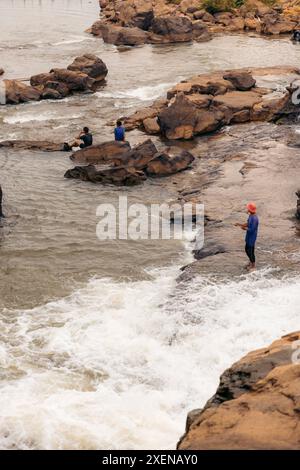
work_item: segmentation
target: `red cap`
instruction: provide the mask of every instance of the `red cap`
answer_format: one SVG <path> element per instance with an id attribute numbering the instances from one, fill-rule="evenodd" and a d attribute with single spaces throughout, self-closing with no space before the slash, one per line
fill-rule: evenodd
<path id="1" fill-rule="evenodd" d="M 250 202 L 247 204 L 247 208 L 250 213 L 255 214 L 257 209 L 256 206 L 257 205 L 253 202 Z"/>

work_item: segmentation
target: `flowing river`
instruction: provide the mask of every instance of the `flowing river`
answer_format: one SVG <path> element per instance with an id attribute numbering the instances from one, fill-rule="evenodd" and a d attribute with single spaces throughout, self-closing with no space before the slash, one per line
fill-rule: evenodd
<path id="1" fill-rule="evenodd" d="M 144 185 L 132 188 L 103 187 L 63 178 L 63 174 L 71 165 L 67 154 L 1 150 L 0 155 L 0 180 L 4 194 L 4 209 L 7 216 L 0 228 L 0 449 L 173 449 L 183 431 L 187 412 L 204 404 L 217 388 L 219 375 L 236 360 L 249 351 L 262 346 L 281 335 L 299 328 L 299 277 L 275 278 L 267 267 L 240 279 L 214 282 L 208 277 L 197 277 L 181 291 L 175 286 L 180 267 L 192 259 L 189 242 L 156 240 L 139 242 L 121 240 L 99 241 L 96 236 L 96 208 L 101 202 L 117 203 L 119 195 L 127 195 L 130 202 L 162 202 L 175 196 L 174 181 L 180 184 L 184 179 L 184 173 L 171 181 L 148 180 Z M 144 47 L 120 50 L 84 32 L 99 16 L 98 0 L 0 0 L 0 66 L 5 69 L 4 78 L 27 78 L 33 74 L 68 65 L 77 56 L 90 51 L 102 58 L 109 68 L 107 84 L 94 95 L 78 95 L 58 102 L 48 101 L 0 108 L 0 139 L 68 140 L 86 124 L 91 128 L 98 142 L 110 140 L 112 129 L 107 123 L 156 99 L 175 83 L 194 74 L 219 69 L 283 64 L 299 65 L 300 49 L 289 41 L 242 36 L 217 37 L 207 43 Z M 135 130 L 128 136 L 132 144 L 140 142 L 146 138 Z"/>

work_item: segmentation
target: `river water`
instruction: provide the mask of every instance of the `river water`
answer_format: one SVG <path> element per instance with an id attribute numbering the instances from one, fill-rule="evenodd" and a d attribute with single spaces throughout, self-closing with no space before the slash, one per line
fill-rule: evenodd
<path id="1" fill-rule="evenodd" d="M 0 229 L 0 448 L 45 449 L 117 449 L 174 448 L 183 430 L 187 410 L 200 407 L 214 393 L 221 372 L 248 351 L 263 346 L 280 335 L 299 328 L 299 278 L 276 279 L 267 267 L 252 275 L 235 280 L 215 283 L 208 277 L 199 277 L 180 290 L 175 286 L 180 266 L 191 260 L 189 243 L 176 241 L 99 241 L 96 236 L 96 208 L 101 202 L 117 203 L 118 195 L 127 195 L 130 202 L 162 202 L 175 196 L 177 185 L 184 184 L 184 174 L 162 181 L 149 181 L 136 188 L 110 188 L 64 179 L 63 174 L 71 165 L 66 154 L 0 150 L 0 179 L 4 194 L 4 208 L 7 216 Z M 242 36 L 218 37 L 208 43 L 167 46 L 149 46 L 123 51 L 83 32 L 98 18 L 98 0 L 0 0 L 0 66 L 6 70 L 5 78 L 27 78 L 33 74 L 69 64 L 76 56 L 86 52 L 95 53 L 105 61 L 109 70 L 106 85 L 94 95 L 75 96 L 59 102 L 48 101 L 0 108 L 0 140 L 11 138 L 68 140 L 85 124 L 91 128 L 98 142 L 110 139 L 112 129 L 107 123 L 161 96 L 173 84 L 194 74 L 223 68 L 290 64 L 299 65 L 300 49 L 286 40 L 271 40 Z M 131 143 L 141 142 L 144 138 L 137 130 L 130 134 Z"/>

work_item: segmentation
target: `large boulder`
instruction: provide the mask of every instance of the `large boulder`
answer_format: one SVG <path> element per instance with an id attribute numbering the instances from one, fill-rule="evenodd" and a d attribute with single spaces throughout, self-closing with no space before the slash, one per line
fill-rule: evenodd
<path id="1" fill-rule="evenodd" d="M 86 74 L 92 78 L 97 82 L 100 82 L 104 80 L 108 72 L 107 66 L 100 58 L 95 55 L 91 54 L 85 54 L 82 56 L 76 57 L 72 64 L 71 64 L 66 68 L 69 70 Z"/>
<path id="2" fill-rule="evenodd" d="M 71 178 L 80 179 L 83 181 L 89 181 L 94 183 L 111 184 L 119 186 L 130 186 L 142 183 L 146 178 L 145 174 L 141 171 L 136 170 L 134 167 L 116 167 L 101 169 L 99 169 L 93 165 L 89 165 L 84 167 L 76 167 L 67 171 L 64 176 L 66 178 Z"/>
<path id="3" fill-rule="evenodd" d="M 53 80 L 55 81 L 64 83 L 68 88 L 70 92 L 77 91 L 82 91 L 80 92 L 91 90 L 95 82 L 95 80 L 90 77 L 85 73 L 73 71 L 65 69 L 53 69 L 49 72 L 53 74 Z"/>
<path id="4" fill-rule="evenodd" d="M 256 82 L 256 81 L 251 74 L 251 73 L 235 71 L 231 71 L 231 72 L 224 74 L 223 77 L 225 80 L 229 80 L 237 90 L 241 91 L 245 91 L 249 90 L 255 86 Z"/>
<path id="5" fill-rule="evenodd" d="M 125 26 L 126 25 L 133 27 L 137 27 L 144 30 L 148 30 L 150 26 L 154 16 L 152 2 L 148 0 L 117 0 L 114 6 L 116 14 L 115 19 L 121 24 Z"/>
<path id="6" fill-rule="evenodd" d="M 186 151 L 182 151 L 181 154 L 173 157 L 165 153 L 160 154 L 154 157 L 148 164 L 146 168 L 146 172 L 148 176 L 153 177 L 163 177 L 171 175 L 187 169 L 191 164 L 195 160 L 192 154 Z"/>
<path id="7" fill-rule="evenodd" d="M 33 76 L 31 76 L 30 81 L 31 86 L 43 86 L 48 82 L 53 80 L 54 78 L 54 74 L 52 73 L 41 73 Z"/>
<path id="8" fill-rule="evenodd" d="M 147 43 L 149 38 L 149 34 L 141 29 L 134 27 L 124 27 L 112 24 L 108 24 L 98 21 L 92 27 L 91 33 L 97 36 L 102 37 L 103 41 L 107 43 L 117 45 L 117 46 L 122 45 L 134 46 L 141 45 Z"/>
<path id="9" fill-rule="evenodd" d="M 217 129 L 222 124 L 222 120 L 224 116 L 222 112 L 216 109 L 211 111 L 198 109 L 196 105 L 191 102 L 183 93 L 179 93 L 176 97 L 175 102 L 160 112 L 158 116 L 158 122 L 162 134 L 169 139 L 190 139 L 195 135 L 213 131 Z"/>
<path id="10" fill-rule="evenodd" d="M 158 17 L 154 18 L 151 26 L 151 30 L 154 34 L 152 35 L 151 42 L 164 42 L 168 43 L 185 42 L 191 41 L 193 38 L 193 26 L 191 20 L 186 17 L 167 16 L 163 17 Z"/>
<path id="11" fill-rule="evenodd" d="M 25 84 L 17 80 L 2 80 L 5 87 L 6 95 L 5 93 L 6 100 L 6 104 L 15 104 L 24 103 L 30 101 L 37 101 L 40 99 L 41 95 L 40 91 L 36 88 Z"/>
<path id="12" fill-rule="evenodd" d="M 187 422 L 186 432 L 178 444 L 178 450 L 242 450 L 246 449 L 257 450 L 298 450 L 300 444 L 299 421 L 300 398 L 299 389 L 300 374 L 299 351 L 300 331 L 286 336 L 275 342 L 269 347 L 252 352 L 235 364 L 221 376 L 220 385 L 215 395 L 208 401 L 203 410 L 194 410 Z"/>
<path id="13" fill-rule="evenodd" d="M 150 139 L 148 139 L 127 152 L 115 157 L 113 163 L 117 166 L 126 166 L 133 167 L 139 170 L 146 168 L 148 164 L 154 157 L 157 153 L 157 148 Z"/>
<path id="14" fill-rule="evenodd" d="M 129 142 L 123 142 L 109 141 L 82 149 L 75 152 L 69 158 L 75 163 L 85 164 L 87 163 L 91 164 L 106 163 L 115 163 L 117 158 L 128 153 L 131 148 Z"/>
<path id="15" fill-rule="evenodd" d="M 291 33 L 296 27 L 297 23 L 284 18 L 276 12 L 272 12 L 271 14 L 265 15 L 260 23 L 259 32 L 269 35 L 278 35 L 287 33 Z"/>

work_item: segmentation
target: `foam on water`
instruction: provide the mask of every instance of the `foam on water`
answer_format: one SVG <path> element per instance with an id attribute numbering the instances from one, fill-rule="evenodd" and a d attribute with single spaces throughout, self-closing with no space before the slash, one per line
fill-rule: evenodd
<path id="1" fill-rule="evenodd" d="M 162 96 L 174 83 L 161 83 L 161 84 L 150 86 L 145 86 L 132 89 L 126 91 L 122 91 L 114 93 L 102 91 L 95 94 L 101 98 L 106 98 L 125 99 L 132 98 L 137 99 L 143 101 L 147 101 L 154 100 Z"/>
<path id="2" fill-rule="evenodd" d="M 218 384 L 219 375 L 236 360 L 249 351 L 263 346 L 283 334 L 299 328 L 299 298 L 300 278 L 278 280 L 268 270 L 257 272 L 234 281 L 219 283 L 200 277 L 186 285 L 176 287 L 177 267 L 151 271 L 151 280 L 119 283 L 109 279 L 93 279 L 85 287 L 67 298 L 27 311 L 4 312 L 0 318 L 3 341 L 0 351 L 0 360 L 3 378 L 0 391 L 0 448 L 89 449 L 137 449 L 174 448 L 183 430 L 187 411 L 203 405 L 214 392 Z"/>
<path id="3" fill-rule="evenodd" d="M 12 124 L 18 124 L 25 123 L 33 121 L 40 121 L 38 122 L 53 120 L 64 120 L 66 116 L 62 116 L 55 114 L 57 113 L 52 113 L 48 111 L 46 111 L 46 112 L 38 114 L 30 114 L 17 112 L 17 113 L 3 118 L 3 123 Z M 79 114 L 74 114 L 68 117 L 68 119 L 77 119 L 81 117 L 83 115 L 78 113 Z"/>

